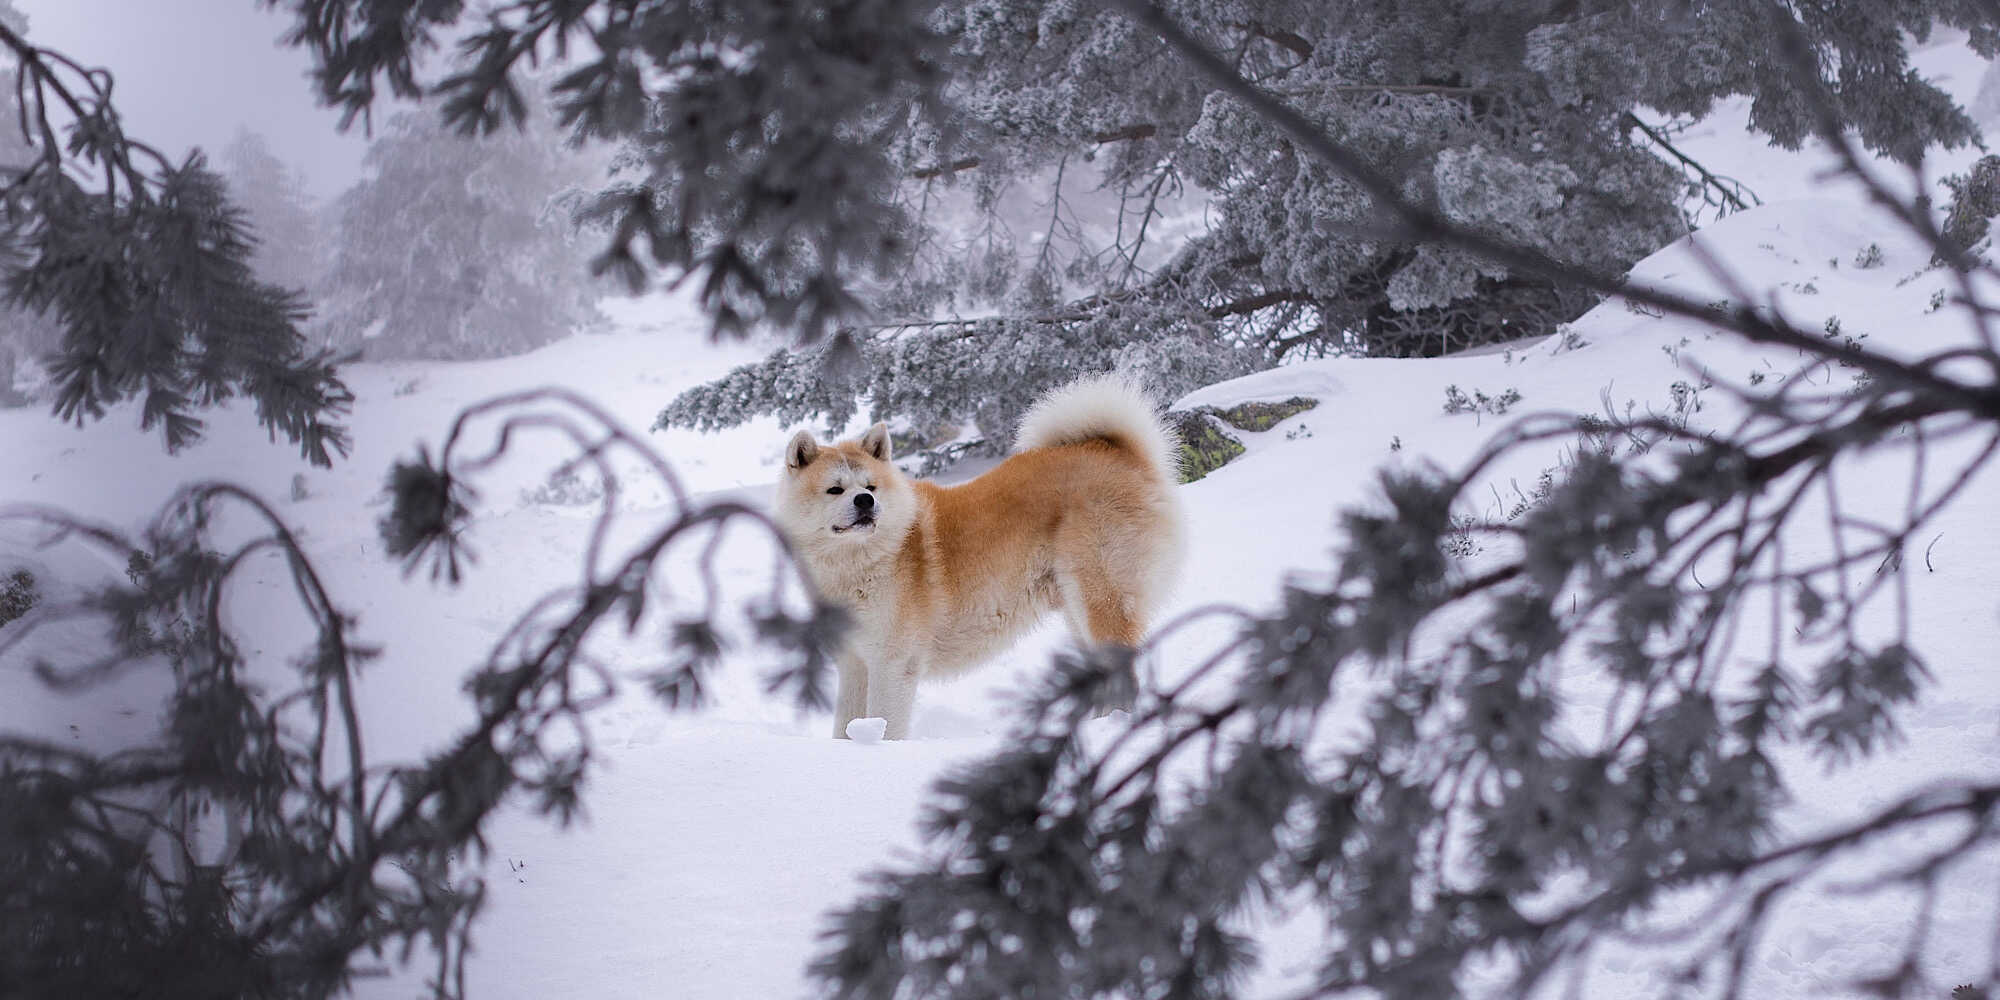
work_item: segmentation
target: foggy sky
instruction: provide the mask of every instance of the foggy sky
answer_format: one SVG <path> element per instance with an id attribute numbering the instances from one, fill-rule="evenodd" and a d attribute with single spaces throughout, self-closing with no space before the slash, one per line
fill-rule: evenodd
<path id="1" fill-rule="evenodd" d="M 110 69 L 115 79 L 114 103 L 124 118 L 127 133 L 149 143 L 176 160 L 198 145 L 216 161 L 240 126 L 264 134 L 279 157 L 305 175 L 312 195 L 328 199 L 360 177 L 366 143 L 358 123 L 348 135 L 336 132 L 338 112 L 318 107 L 307 75 L 312 61 L 303 51 L 281 47 L 277 39 L 290 25 L 289 15 L 264 9 L 254 0 L 15 0 L 15 6 L 29 17 L 29 40 L 64 52 L 85 65 Z"/>

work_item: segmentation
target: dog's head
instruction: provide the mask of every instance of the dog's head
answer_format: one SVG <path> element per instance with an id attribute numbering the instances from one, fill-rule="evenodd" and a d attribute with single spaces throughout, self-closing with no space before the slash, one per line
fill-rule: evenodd
<path id="1" fill-rule="evenodd" d="M 773 506 L 776 519 L 798 546 L 822 552 L 829 547 L 855 546 L 892 551 L 914 520 L 915 497 L 907 479 L 892 465 L 887 425 L 878 422 L 857 439 L 821 446 L 809 431 L 799 431 L 785 448 L 786 471 Z"/>

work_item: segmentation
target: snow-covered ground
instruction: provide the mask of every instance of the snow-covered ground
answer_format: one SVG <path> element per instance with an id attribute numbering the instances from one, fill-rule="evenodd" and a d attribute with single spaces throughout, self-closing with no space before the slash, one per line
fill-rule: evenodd
<path id="1" fill-rule="evenodd" d="M 490 831 L 489 906 L 476 932 L 470 986 L 475 997 L 790 998 L 811 995 L 804 971 L 827 911 L 854 898 L 861 874 L 922 852 L 913 822 L 931 781 L 951 765 L 996 749 L 1011 696 L 1063 640 L 1049 627 L 970 678 L 921 693 L 912 741 L 868 745 L 828 739 L 828 716 L 801 716 L 764 694 L 754 664 L 732 661 L 715 680 L 715 703 L 702 713 L 670 713 L 631 683 L 593 721 L 602 766 L 586 787 L 584 822 L 566 831 L 514 807 Z M 363 707 L 374 759 L 412 758 L 436 747 L 471 714 L 459 682 L 516 614 L 547 587 L 574 576 L 591 509 L 533 496 L 567 447 L 553 436 L 532 439 L 482 483 L 470 542 L 482 560 L 458 590 L 403 576 L 376 541 L 387 464 L 441 438 L 457 410 L 501 391 L 551 384 L 575 388 L 638 430 L 679 390 L 762 353 L 752 345 L 712 346 L 685 301 L 655 297 L 616 305 L 618 333 L 574 338 L 521 358 L 479 363 L 353 366 L 355 452 L 332 470 L 309 470 L 239 410 L 215 414 L 205 443 L 170 459 L 124 410 L 83 429 L 59 426 L 39 410 L 0 412 L 0 447 L 9 473 L 0 500 L 48 503 L 128 530 L 138 527 L 182 481 L 230 478 L 278 500 L 365 637 L 388 648 L 363 678 Z M 1328 568 L 1337 509 L 1369 500 L 1375 469 L 1388 464 L 1462 465 L 1505 419 L 1443 412 L 1446 387 L 1522 396 L 1514 412 L 1671 409 L 1674 382 L 1698 382 L 1697 363 L 1732 381 L 1794 373 L 1801 358 L 1609 303 L 1574 324 L 1580 347 L 1547 341 L 1445 360 L 1334 360 L 1299 365 L 1198 391 L 1188 403 L 1311 395 L 1321 405 L 1250 438 L 1246 456 L 1183 490 L 1193 536 L 1178 607 L 1224 600 L 1264 608 L 1287 576 Z M 1916 354 L 1967 341 L 1963 314 L 1930 306 L 1949 276 L 1924 269 L 1928 256 L 1845 184 L 1813 189 L 1825 152 L 1778 153 L 1741 134 L 1743 108 L 1730 106 L 1686 138 L 1689 151 L 1757 188 L 1768 204 L 1705 229 L 1693 239 L 1807 328 L 1833 317 L 1872 347 Z M 1859 772 L 1795 768 L 1794 829 L 1810 829 L 1882 803 L 1892 790 L 1935 776 L 2000 774 L 2000 680 L 1991 655 L 2000 638 L 2000 483 L 1990 472 L 1938 519 L 1928 566 L 1911 572 L 1915 639 L 1937 682 L 1906 720 L 1908 741 Z M 1891 954 L 1909 911 L 1904 901 L 1825 896 L 1784 912 L 1748 994 L 1769 1000 L 1818 997 Z M 138 682 L 86 699 L 40 692 L 13 663 L 0 664 L 0 726 L 106 746 L 147 725 L 158 691 Z M 650 436 L 694 492 L 765 497 L 788 429 L 763 420 L 713 436 L 677 431 Z M 1990 879 L 1955 888 L 1937 922 L 1982 929 L 1931 949 L 1929 971 L 1939 980 L 1971 980 L 1986 973 L 1996 888 Z M 29 565 L 57 596 L 121 571 L 70 548 L 36 549 L 19 533 L 0 535 L 0 569 Z M 1281 996 L 1313 962 L 1311 921 L 1277 920 L 1266 934 L 1266 968 L 1247 995 Z M 238 594 L 235 624 L 283 656 L 284 594 L 271 573 Z M 1710 298 L 1727 297 L 1684 243 L 1644 262 L 1634 276 Z M 1665 990 L 1665 974 L 1636 957 L 1612 956 L 1584 995 L 1615 999 Z M 1986 64 L 1957 47 L 1935 45 L 1920 63 L 1969 104 Z M 1510 498 L 1557 459 L 1553 447 L 1504 462 L 1489 475 L 1492 496 Z M 1185 670 L 1222 637 L 1220 625 L 1190 629 L 1151 664 L 1165 678 Z M 1894 474 L 1848 481 L 1856 507 L 1897 502 L 1905 480 Z M 748 540 L 724 553 L 724 576 L 745 580 L 767 569 L 768 553 Z M 420 971 L 362 980 L 359 996 L 406 997 L 419 992 Z M 1709 390 L 1692 422 L 1727 427 L 1740 414 L 1722 392 Z M 639 488 L 623 498 L 625 517 L 664 518 L 666 493 Z M 1871 243 L 1883 251 L 1881 267 L 1852 266 Z M 1932 172 L 1960 169 L 1976 153 L 1962 150 Z M 1851 379 L 1835 366 L 1808 377 Z"/>

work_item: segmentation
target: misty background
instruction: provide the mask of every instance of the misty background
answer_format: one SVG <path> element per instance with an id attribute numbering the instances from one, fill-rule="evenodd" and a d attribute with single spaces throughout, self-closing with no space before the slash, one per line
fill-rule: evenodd
<path id="1" fill-rule="evenodd" d="M 300 173 L 313 197 L 329 199 L 360 178 L 367 139 L 359 123 L 344 134 L 337 129 L 339 113 L 316 104 L 310 79 L 311 57 L 305 50 L 282 46 L 277 39 L 289 27 L 290 15 L 231 0 L 21 0 L 15 6 L 29 17 L 30 39 L 113 72 L 117 105 L 132 135 L 146 139 L 176 158 L 199 146 L 213 160 L 242 127 L 265 136 L 278 158 Z"/>

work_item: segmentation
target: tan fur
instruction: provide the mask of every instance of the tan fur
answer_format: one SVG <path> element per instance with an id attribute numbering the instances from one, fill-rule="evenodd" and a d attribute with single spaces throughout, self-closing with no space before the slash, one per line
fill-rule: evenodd
<path id="1" fill-rule="evenodd" d="M 775 514 L 823 597 L 850 610 L 856 623 L 841 657 L 835 735 L 843 737 L 849 720 L 882 716 L 891 739 L 907 736 L 917 681 L 964 671 L 997 654 L 1050 611 L 1062 611 L 1078 641 L 1136 647 L 1178 564 L 1182 532 L 1171 470 L 1157 467 L 1157 424 L 1143 432 L 1114 433 L 1022 451 L 970 482 L 951 487 L 904 477 L 889 461 L 886 428 L 878 424 L 860 439 L 821 447 L 802 431 L 787 448 L 787 471 L 779 487 Z M 860 491 L 872 495 L 877 513 L 874 529 L 834 528 L 855 523 L 854 498 Z"/>

